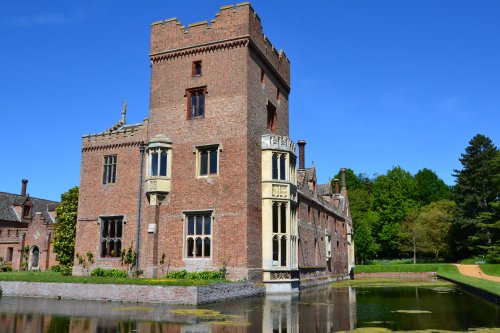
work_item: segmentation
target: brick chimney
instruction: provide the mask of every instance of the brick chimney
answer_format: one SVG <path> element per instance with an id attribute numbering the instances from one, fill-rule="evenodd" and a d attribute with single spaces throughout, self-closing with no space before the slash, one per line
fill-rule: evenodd
<path id="1" fill-rule="evenodd" d="M 299 148 L 299 170 L 305 170 L 305 148 L 306 142 L 303 140 L 299 140 L 297 144 L 298 144 Z"/>
<path id="2" fill-rule="evenodd" d="M 346 188 L 346 168 L 342 168 L 340 169 L 341 173 L 341 194 L 345 196 L 347 191 Z"/>
<path id="3" fill-rule="evenodd" d="M 22 183 L 21 196 L 26 196 L 26 192 L 28 180 L 26 179 L 22 179 Z"/>
<path id="4" fill-rule="evenodd" d="M 335 194 L 339 194 L 339 179 L 335 178 L 334 181 Z"/>

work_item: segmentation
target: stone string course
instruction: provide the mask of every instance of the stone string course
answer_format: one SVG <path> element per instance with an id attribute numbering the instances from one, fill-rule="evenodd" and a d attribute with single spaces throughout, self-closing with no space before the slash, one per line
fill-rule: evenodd
<path id="1" fill-rule="evenodd" d="M 204 286 L 164 286 L 130 285 L 91 284 L 69 283 L 16 282 L 6 281 L 0 281 L 0 288 L 3 292 L 3 296 L 27 297 L 35 297 L 84 300 L 111 301 L 130 302 L 153 303 L 184 304 L 188 304 L 193 305 L 260 295 L 264 294 L 266 288 L 249 283 L 223 283 Z"/>

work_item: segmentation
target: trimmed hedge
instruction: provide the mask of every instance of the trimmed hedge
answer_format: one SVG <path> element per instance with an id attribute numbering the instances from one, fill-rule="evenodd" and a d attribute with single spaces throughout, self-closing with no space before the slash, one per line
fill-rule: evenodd
<path id="1" fill-rule="evenodd" d="M 209 280 L 223 280 L 225 277 L 221 271 L 210 271 L 192 272 L 188 272 L 185 270 L 181 270 L 179 271 L 170 272 L 164 276 L 165 278 L 176 279 L 191 279 L 196 280 L 194 279 Z"/>
<path id="2" fill-rule="evenodd" d="M 90 276 L 95 277 L 111 277 L 124 278 L 128 277 L 128 275 L 126 271 L 118 269 L 111 269 L 95 268 L 90 274 Z"/>

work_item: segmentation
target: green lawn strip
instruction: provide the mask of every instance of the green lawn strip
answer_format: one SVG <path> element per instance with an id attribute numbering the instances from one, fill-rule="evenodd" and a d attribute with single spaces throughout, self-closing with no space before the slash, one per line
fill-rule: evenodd
<path id="1" fill-rule="evenodd" d="M 496 276 L 500 276 L 500 264 L 481 264 L 480 267 L 483 272 L 488 275 Z"/>
<path id="2" fill-rule="evenodd" d="M 427 281 L 419 280 L 411 280 L 395 278 L 362 278 L 364 279 L 346 280 L 338 281 L 332 283 L 332 286 L 337 287 L 348 287 L 346 286 L 355 287 L 407 287 L 424 286 L 428 287 L 443 286 L 449 286 L 453 285 L 452 283 L 444 280 Z"/>
<path id="3" fill-rule="evenodd" d="M 481 289 L 485 290 L 496 295 L 500 295 L 500 283 L 492 281 L 471 277 L 460 274 L 458 270 L 454 265 L 452 267 L 438 271 L 438 275 L 472 286 Z"/>
<path id="4" fill-rule="evenodd" d="M 423 272 L 436 272 L 447 267 L 453 267 L 453 264 L 395 264 L 387 265 L 381 264 L 383 265 L 356 265 L 355 270 L 355 274 L 364 273 L 374 273 L 397 272 L 412 272 L 416 273 Z"/>
<path id="5" fill-rule="evenodd" d="M 127 278 L 103 277 L 64 276 L 59 273 L 51 272 L 18 272 L 0 272 L 0 281 L 12 281 L 35 282 L 60 283 L 76 283 L 99 284 L 121 284 L 144 285 L 178 286 L 200 286 L 223 282 L 227 282 L 229 281 L 213 280 L 203 280 L 199 279 L 195 280 L 185 279 L 163 279 Z"/>
<path id="6" fill-rule="evenodd" d="M 358 265 L 355 269 L 356 273 L 368 273 L 391 272 L 436 272 L 441 276 L 481 289 L 485 290 L 497 295 L 500 295 L 500 283 L 495 282 L 471 277 L 460 274 L 456 266 L 452 264 L 399 264 L 395 265 Z M 497 267 L 492 268 L 488 267 L 491 271 L 498 271 Z M 486 266 L 500 266 L 498 265 L 483 265 Z"/>

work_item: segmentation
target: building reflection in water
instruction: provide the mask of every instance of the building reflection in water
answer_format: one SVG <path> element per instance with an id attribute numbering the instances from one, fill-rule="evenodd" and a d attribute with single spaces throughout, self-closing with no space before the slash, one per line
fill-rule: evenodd
<path id="1" fill-rule="evenodd" d="M 209 316 L 186 315 L 173 313 L 171 309 L 194 309 L 190 307 L 163 305 L 145 305 L 99 302 L 87 302 L 41 299 L 15 298 L 4 297 L 0 299 L 0 333 L 33 333 L 52 332 L 91 333 L 130 333 L 134 332 L 149 333 L 217 333 L 231 332 L 242 333 L 288 333 L 311 332 L 330 332 L 351 330 L 356 327 L 356 294 L 353 288 L 341 288 L 321 287 L 306 289 L 299 294 L 289 295 L 269 295 L 265 297 L 238 300 L 205 305 L 198 308 L 220 313 L 223 317 L 213 318 Z M 120 311 L 128 307 L 137 310 Z"/>
<path id="2" fill-rule="evenodd" d="M 263 304 L 262 333 L 288 333 L 311 332 L 325 332 L 346 331 L 355 329 L 356 325 L 356 294 L 353 288 L 345 287 L 347 288 L 314 288 L 306 290 L 299 294 L 295 295 L 269 295 L 265 297 Z"/>

